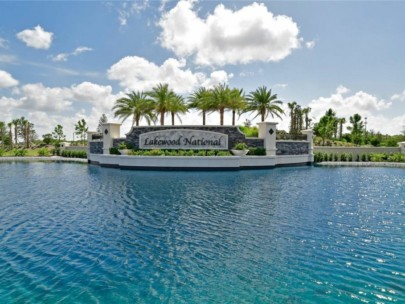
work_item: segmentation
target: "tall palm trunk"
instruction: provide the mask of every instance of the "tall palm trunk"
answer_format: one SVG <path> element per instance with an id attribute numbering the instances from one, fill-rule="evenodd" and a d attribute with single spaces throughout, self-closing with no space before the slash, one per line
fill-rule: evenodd
<path id="1" fill-rule="evenodd" d="M 235 126 L 235 119 L 236 111 L 234 110 L 232 110 L 232 126 Z"/>
<path id="2" fill-rule="evenodd" d="M 206 112 L 204 109 L 202 112 L 203 122 L 203 126 L 207 125 L 206 124 Z"/>
<path id="3" fill-rule="evenodd" d="M 160 122 L 163 127 L 164 124 L 164 119 L 165 113 L 166 112 L 162 111 L 160 113 Z"/>
<path id="4" fill-rule="evenodd" d="M 175 124 L 175 113 L 173 112 L 171 112 L 171 116 L 172 126 L 176 125 Z"/>
<path id="5" fill-rule="evenodd" d="M 17 147 L 18 143 L 18 126 L 16 123 L 14 126 L 14 134 L 15 144 Z"/>
<path id="6" fill-rule="evenodd" d="M 220 124 L 221 126 L 224 125 L 224 108 L 221 108 L 220 111 Z"/>
<path id="7" fill-rule="evenodd" d="M 12 128 L 10 125 L 9 130 L 9 134 L 10 148 L 13 149 L 13 139 L 12 132 Z"/>

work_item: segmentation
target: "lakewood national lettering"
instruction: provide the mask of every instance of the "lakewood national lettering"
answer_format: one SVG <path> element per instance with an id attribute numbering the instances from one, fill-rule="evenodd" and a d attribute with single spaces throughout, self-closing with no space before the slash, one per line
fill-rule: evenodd
<path id="1" fill-rule="evenodd" d="M 195 136 L 187 137 L 180 136 L 176 139 L 161 139 L 161 136 L 157 136 L 153 138 L 145 138 L 143 145 L 146 146 L 221 146 L 221 141 L 223 137 L 221 136 L 220 138 L 216 139 L 206 139 L 204 138 L 196 139 Z"/>

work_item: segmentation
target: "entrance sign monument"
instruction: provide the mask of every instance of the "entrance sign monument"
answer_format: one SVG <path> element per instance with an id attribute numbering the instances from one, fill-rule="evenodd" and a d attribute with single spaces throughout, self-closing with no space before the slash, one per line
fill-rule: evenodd
<path id="1" fill-rule="evenodd" d="M 202 130 L 178 129 L 171 129 L 167 130 L 161 130 L 152 132 L 144 133 L 139 136 L 139 149 L 175 149 L 206 150 L 214 149 L 221 150 L 228 150 L 228 137 L 226 134 Z"/>

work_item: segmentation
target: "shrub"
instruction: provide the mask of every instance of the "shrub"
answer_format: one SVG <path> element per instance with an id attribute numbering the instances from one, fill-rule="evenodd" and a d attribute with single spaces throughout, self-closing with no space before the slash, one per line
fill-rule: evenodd
<path id="1" fill-rule="evenodd" d="M 13 152 L 14 156 L 19 157 L 21 157 L 26 156 L 27 152 L 27 150 L 23 149 L 14 149 Z"/>
<path id="2" fill-rule="evenodd" d="M 389 155 L 387 160 L 390 162 L 405 162 L 405 155 L 404 155 L 400 153 L 395 153 L 397 154 L 393 154 Z"/>
<path id="3" fill-rule="evenodd" d="M 356 156 L 356 162 L 359 162 L 360 160 L 360 156 L 358 153 Z"/>
<path id="4" fill-rule="evenodd" d="M 240 143 L 236 143 L 233 149 L 238 150 L 247 150 L 248 148 L 247 144 L 242 142 Z"/>
<path id="5" fill-rule="evenodd" d="M 120 142 L 117 148 L 120 149 L 127 149 L 127 144 L 124 142 Z"/>
<path id="6" fill-rule="evenodd" d="M 351 153 L 349 154 L 348 155 L 348 161 L 351 162 L 353 161 L 353 154 Z"/>
<path id="7" fill-rule="evenodd" d="M 328 161 L 333 161 L 333 155 L 335 154 L 331 153 L 330 153 L 328 157 Z"/>
<path id="8" fill-rule="evenodd" d="M 87 154 L 86 151 L 81 151 L 67 150 L 63 150 L 61 154 L 62 157 L 77 158 L 87 158 Z"/>
<path id="9" fill-rule="evenodd" d="M 340 154 L 336 153 L 334 155 L 334 161 L 337 161 L 335 162 L 339 161 L 339 155 Z"/>
<path id="10" fill-rule="evenodd" d="M 55 156 L 55 155 L 59 156 L 60 154 L 60 149 L 58 148 L 54 148 L 56 149 L 51 149 L 50 153 Z"/>
<path id="11" fill-rule="evenodd" d="M 119 148 L 113 147 L 112 146 L 109 150 L 109 154 L 115 155 L 119 155 L 121 154 L 118 149 Z"/>
<path id="12" fill-rule="evenodd" d="M 46 148 L 40 148 L 38 151 L 38 156 L 48 156 L 50 155 L 50 151 Z"/>
<path id="13" fill-rule="evenodd" d="M 217 154 L 217 156 L 232 156 L 232 154 L 228 151 L 218 151 Z"/>
<path id="14" fill-rule="evenodd" d="M 215 150 L 208 150 L 206 155 L 209 156 L 215 156 L 216 155 Z"/>
<path id="15" fill-rule="evenodd" d="M 2 149 L 0 149 L 0 156 L 1 158 L 4 154 L 6 152 Z"/>
<path id="16" fill-rule="evenodd" d="M 347 161 L 347 155 L 344 153 L 343 152 L 340 156 L 340 160 L 343 162 Z"/>
<path id="17" fill-rule="evenodd" d="M 323 153 L 319 152 L 316 152 L 314 155 L 314 162 L 317 163 L 322 162 L 323 158 Z"/>
<path id="18" fill-rule="evenodd" d="M 254 148 L 250 148 L 248 154 L 249 155 L 262 156 L 266 155 L 266 149 L 261 147 L 258 147 Z"/>
<path id="19" fill-rule="evenodd" d="M 367 155 L 366 154 L 362 154 L 361 157 L 361 161 L 363 162 L 367 161 Z"/>
<path id="20" fill-rule="evenodd" d="M 258 128 L 256 126 L 252 127 L 243 126 L 239 126 L 240 131 L 244 133 L 246 137 L 258 137 Z"/>

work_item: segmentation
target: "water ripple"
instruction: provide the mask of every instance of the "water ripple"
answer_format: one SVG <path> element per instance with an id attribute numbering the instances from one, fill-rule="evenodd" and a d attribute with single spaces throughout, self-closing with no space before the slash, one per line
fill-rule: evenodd
<path id="1" fill-rule="evenodd" d="M 405 303 L 405 246 L 403 236 L 404 223 L 405 170 L 381 168 L 290 168 L 260 171 L 228 172 L 136 172 L 70 164 L 36 163 L 1 163 L 0 179 L 0 302 L 9 303 L 360 303 Z"/>

